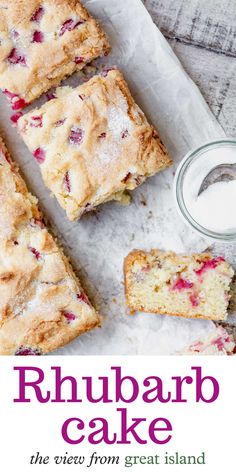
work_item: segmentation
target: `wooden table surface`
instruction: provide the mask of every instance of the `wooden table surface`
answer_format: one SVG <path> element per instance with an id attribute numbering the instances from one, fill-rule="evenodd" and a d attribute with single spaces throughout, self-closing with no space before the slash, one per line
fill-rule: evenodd
<path id="1" fill-rule="evenodd" d="M 236 137 L 236 0 L 143 0 L 154 21 L 167 39 L 188 73 L 199 87 L 208 104 L 229 137 Z"/>

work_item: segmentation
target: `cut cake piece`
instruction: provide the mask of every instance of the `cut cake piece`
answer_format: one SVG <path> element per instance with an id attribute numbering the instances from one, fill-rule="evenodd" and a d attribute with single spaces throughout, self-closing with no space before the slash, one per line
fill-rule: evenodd
<path id="1" fill-rule="evenodd" d="M 92 60 L 109 52 L 109 44 L 105 34 L 100 27 L 78 0 L 0 0 L 0 87 L 10 102 L 14 110 L 19 110 L 38 97 L 52 87 L 58 85 L 64 78 L 81 69 Z"/>
<path id="2" fill-rule="evenodd" d="M 213 258 L 211 254 L 207 253 L 191 255 L 177 255 L 172 252 L 165 252 L 158 250 L 147 251 L 135 250 L 126 257 L 124 266 L 126 299 L 128 307 L 134 312 L 139 311 L 194 318 L 199 318 L 217 320 L 225 320 L 227 316 L 227 310 L 230 298 L 230 285 L 234 272 L 230 265 L 221 257 Z"/>
<path id="3" fill-rule="evenodd" d="M 17 168 L 13 163 L 2 141 L 0 140 L 0 288 L 0 355 L 37 355 L 46 353 L 63 346 L 78 336 L 100 324 L 100 317 L 96 311 L 91 305 L 67 259 L 45 227 L 42 217 L 37 205 L 37 199 L 29 193 L 23 180 L 20 176 Z"/>
<path id="4" fill-rule="evenodd" d="M 41 107 L 23 116 L 18 122 L 18 129 L 23 139 L 40 165 L 43 178 L 46 185 L 56 197 L 70 220 L 75 220 L 99 205 L 110 200 L 120 200 L 126 190 L 132 190 L 141 184 L 149 177 L 169 166 L 172 162 L 156 131 L 148 122 L 146 118 L 134 101 L 122 74 L 117 70 L 112 69 L 94 77 L 86 83 L 74 89 L 67 87 L 57 89 L 58 98 L 52 100 Z"/>
<path id="5" fill-rule="evenodd" d="M 218 326 L 207 336 L 195 342 L 185 349 L 179 354 L 183 355 L 236 355 L 236 344 L 232 336 L 222 326 Z"/>

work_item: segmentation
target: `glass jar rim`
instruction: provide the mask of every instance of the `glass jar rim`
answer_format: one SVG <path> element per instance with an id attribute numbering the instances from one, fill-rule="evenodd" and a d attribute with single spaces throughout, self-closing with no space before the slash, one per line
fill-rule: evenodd
<path id="1" fill-rule="evenodd" d="M 185 201 L 183 194 L 183 182 L 187 171 L 193 161 L 201 156 L 206 152 L 211 149 L 222 147 L 227 147 L 236 146 L 236 139 L 222 138 L 217 140 L 208 142 L 199 147 L 189 151 L 180 163 L 178 167 L 175 175 L 174 186 L 174 195 L 178 210 L 180 214 L 187 224 L 193 229 L 198 232 L 201 236 L 206 238 L 212 240 L 220 242 L 232 242 L 236 241 L 236 232 L 225 233 L 223 232 L 219 233 L 208 229 L 196 222 L 189 212 L 186 206 Z"/>

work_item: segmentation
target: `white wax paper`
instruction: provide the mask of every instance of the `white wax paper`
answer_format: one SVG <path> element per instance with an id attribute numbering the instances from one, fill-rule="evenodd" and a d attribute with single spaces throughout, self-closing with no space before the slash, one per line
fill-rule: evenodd
<path id="1" fill-rule="evenodd" d="M 101 206 L 96 213 L 89 215 L 74 223 L 69 222 L 57 203 L 44 186 L 38 166 L 13 128 L 9 124 L 10 109 L 4 97 L 0 97 L 0 128 L 13 156 L 18 162 L 32 192 L 38 196 L 40 204 L 63 244 L 90 295 L 104 317 L 103 327 L 79 338 L 56 353 L 62 355 L 77 354 L 171 354 L 180 350 L 194 340 L 208 333 L 214 325 L 211 321 L 191 320 L 158 315 L 140 314 L 133 316 L 128 315 L 125 306 L 123 280 L 123 258 L 134 248 L 152 248 L 171 249 L 178 252 L 201 251 L 207 247 L 207 243 L 196 236 L 183 224 L 175 209 L 172 192 L 173 176 L 177 164 L 190 149 L 220 136 L 224 136 L 224 132 L 213 116 L 198 89 L 185 72 L 163 36 L 157 28 L 140 0 L 85 0 L 84 3 L 91 13 L 100 20 L 108 34 L 113 50 L 112 55 L 99 61 L 100 65 L 117 65 L 123 72 L 138 103 L 159 131 L 175 163 L 174 167 L 150 179 L 133 193 L 132 203 L 127 207 L 112 203 Z M 77 85 L 81 79 L 81 73 L 68 80 L 70 84 Z"/>

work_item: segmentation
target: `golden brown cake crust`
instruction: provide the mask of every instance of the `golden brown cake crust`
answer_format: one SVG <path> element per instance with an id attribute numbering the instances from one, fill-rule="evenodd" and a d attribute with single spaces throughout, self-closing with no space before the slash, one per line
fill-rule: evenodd
<path id="1" fill-rule="evenodd" d="M 149 177 L 171 165 L 172 161 L 158 135 L 134 101 L 122 74 L 117 70 L 109 70 L 73 90 L 68 87 L 57 89 L 58 98 L 47 103 L 39 109 L 24 115 L 18 122 L 18 128 L 24 141 L 39 162 L 43 178 L 45 183 L 57 198 L 60 204 L 65 209 L 69 219 L 74 220 L 103 202 L 120 198 L 124 191 L 134 189 Z"/>
<path id="2" fill-rule="evenodd" d="M 59 84 L 64 78 L 81 69 L 92 60 L 109 52 L 109 44 L 105 34 L 97 23 L 89 14 L 79 1 L 75 0 L 0 0 L 0 86 L 10 100 L 14 109 L 19 109 L 39 96 L 50 88 Z"/>
<path id="3" fill-rule="evenodd" d="M 82 289 L 80 283 L 67 259 L 45 227 L 42 217 L 37 205 L 37 199 L 30 194 L 16 167 L 12 162 L 8 153 L 0 138 L 0 252 L 1 256 L 0 267 L 0 355 L 29 355 L 46 353 L 65 345 L 79 335 L 100 324 L 99 316 L 90 303 Z"/>
<path id="4" fill-rule="evenodd" d="M 128 254 L 124 261 L 124 278 L 126 302 L 132 314 L 138 311 L 144 312 L 191 318 L 198 318 L 214 320 L 224 320 L 227 315 L 227 308 L 230 297 L 229 293 L 230 289 L 230 283 L 234 274 L 233 270 L 227 262 L 221 257 L 213 259 L 211 253 L 205 253 L 189 255 L 177 255 L 173 252 L 166 252 L 155 249 L 149 252 L 138 250 L 134 250 Z M 155 289 L 155 276 L 159 268 L 169 271 L 171 275 L 170 280 L 167 280 L 168 291 L 167 298 L 172 299 L 176 288 L 180 292 L 187 294 L 189 303 L 182 305 L 182 310 L 175 308 L 173 304 L 171 309 L 167 309 L 164 303 L 160 306 L 155 298 L 153 303 L 149 304 L 147 288 L 144 279 L 144 284 L 146 299 L 141 297 L 137 303 L 137 296 L 138 292 L 134 292 L 134 288 L 136 291 L 138 278 L 133 277 L 133 273 L 134 267 L 146 273 L 156 266 L 156 271 L 153 277 L 153 284 L 150 293 Z M 212 296 L 212 287 L 203 294 L 203 283 L 214 284 L 215 280 L 205 280 L 205 274 L 209 275 L 210 271 L 213 269 L 218 271 L 219 266 L 218 283 L 221 277 L 224 283 L 218 287 L 220 294 L 215 292 L 215 298 L 222 297 L 220 308 L 218 312 L 212 303 L 212 309 L 207 305 L 208 301 L 206 295 Z M 178 303 L 177 299 L 174 303 Z M 187 281 L 185 278 L 187 274 Z"/>

